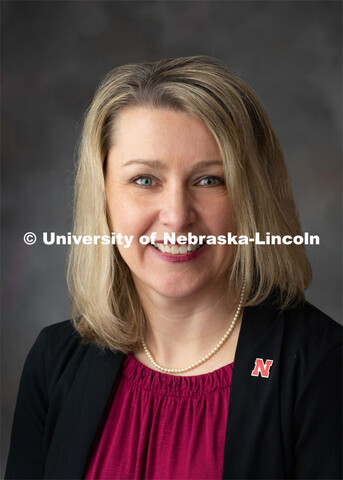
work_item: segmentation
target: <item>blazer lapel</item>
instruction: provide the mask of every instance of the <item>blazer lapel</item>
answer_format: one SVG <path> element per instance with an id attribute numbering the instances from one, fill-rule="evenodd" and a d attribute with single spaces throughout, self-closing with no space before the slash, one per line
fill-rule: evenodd
<path id="1" fill-rule="evenodd" d="M 88 457 L 106 407 L 122 364 L 126 357 L 123 353 L 115 353 L 108 351 L 102 351 L 97 347 L 93 345 L 89 347 L 61 410 L 47 455 L 44 478 L 55 479 L 82 479 L 85 473 Z"/>
<path id="2" fill-rule="evenodd" d="M 274 478 L 282 478 L 283 466 L 282 452 L 278 450 L 278 445 L 276 439 L 278 434 L 270 425 L 269 418 L 280 418 L 279 403 L 279 360 L 282 347 L 283 329 L 283 322 L 278 318 L 275 310 L 266 305 L 254 307 L 248 307 L 244 309 L 243 319 L 235 356 L 230 395 L 224 452 L 223 479 Z M 257 357 L 274 360 L 268 377 L 264 378 L 260 375 L 252 376 Z M 273 459 L 266 459 L 265 445 L 274 445 Z"/>

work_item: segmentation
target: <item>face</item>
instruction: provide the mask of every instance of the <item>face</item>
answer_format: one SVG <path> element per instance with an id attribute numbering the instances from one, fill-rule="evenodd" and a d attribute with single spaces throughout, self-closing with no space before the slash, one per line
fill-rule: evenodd
<path id="1" fill-rule="evenodd" d="M 186 113 L 167 109 L 154 109 L 146 107 L 131 107 L 121 112 L 115 123 L 113 143 L 108 155 L 106 169 L 106 190 L 111 231 L 135 237 L 129 249 L 121 245 L 117 246 L 122 257 L 131 270 L 138 293 L 158 295 L 174 298 L 184 298 L 199 294 L 212 288 L 221 288 L 226 285 L 234 253 L 232 247 L 225 245 L 204 245 L 197 249 L 163 244 L 164 234 L 175 232 L 177 238 L 190 232 L 195 235 L 222 235 L 233 230 L 230 202 L 224 179 L 223 167 L 216 141 L 208 129 L 202 122 Z M 157 232 L 155 244 L 142 245 L 138 239 L 143 235 L 150 236 L 153 232 Z"/>

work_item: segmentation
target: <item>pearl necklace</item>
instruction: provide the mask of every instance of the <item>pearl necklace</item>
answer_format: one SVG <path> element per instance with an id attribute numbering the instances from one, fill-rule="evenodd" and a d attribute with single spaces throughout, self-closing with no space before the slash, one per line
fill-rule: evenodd
<path id="1" fill-rule="evenodd" d="M 192 364 L 187 367 L 178 369 L 167 368 L 160 365 L 156 362 L 145 342 L 143 338 L 142 341 L 143 348 L 147 356 L 152 364 L 159 370 L 166 373 L 182 373 L 194 369 L 202 364 L 211 358 L 224 344 L 231 334 L 235 326 L 240 314 L 244 297 L 245 289 L 245 281 L 243 284 L 240 296 L 240 300 L 236 311 L 230 326 L 224 335 L 218 343 L 210 352 L 198 361 Z"/>

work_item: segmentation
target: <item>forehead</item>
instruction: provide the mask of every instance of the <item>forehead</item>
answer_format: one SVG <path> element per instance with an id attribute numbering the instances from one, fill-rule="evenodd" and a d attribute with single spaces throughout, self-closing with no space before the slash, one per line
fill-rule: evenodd
<path id="1" fill-rule="evenodd" d="M 213 136 L 206 125 L 198 119 L 185 112 L 162 108 L 160 109 L 145 107 L 129 107 L 121 112 L 115 120 L 112 133 L 113 141 L 109 154 L 113 153 L 127 157 L 139 154 L 140 158 L 143 155 L 163 157 L 176 157 L 185 160 L 195 158 L 199 159 L 219 158 L 219 149 Z"/>

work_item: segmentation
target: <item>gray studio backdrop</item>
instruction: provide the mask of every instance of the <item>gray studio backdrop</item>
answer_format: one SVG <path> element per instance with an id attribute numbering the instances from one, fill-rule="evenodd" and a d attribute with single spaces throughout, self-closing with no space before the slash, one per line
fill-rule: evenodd
<path id="1" fill-rule="evenodd" d="M 21 370 L 28 351 L 42 327 L 69 318 L 70 304 L 65 283 L 66 246 L 44 246 L 40 240 L 33 246 L 24 245 L 23 235 L 30 230 L 40 236 L 44 230 L 65 234 L 70 230 L 75 149 L 82 117 L 100 77 L 122 63 L 198 54 L 212 55 L 223 60 L 258 92 L 277 130 L 287 161 L 304 230 L 320 236 L 321 244 L 307 249 L 313 266 L 314 280 L 308 291 L 308 299 L 335 319 L 341 322 L 341 253 L 340 86 L 341 2 L 336 1 L 79 1 L 2 1 L 3 140 L 2 144 L 3 182 L 2 194 L 4 239 L 2 247 L 3 312 L 2 319 L 2 447 L 3 469 L 7 455 L 11 423 Z"/>

